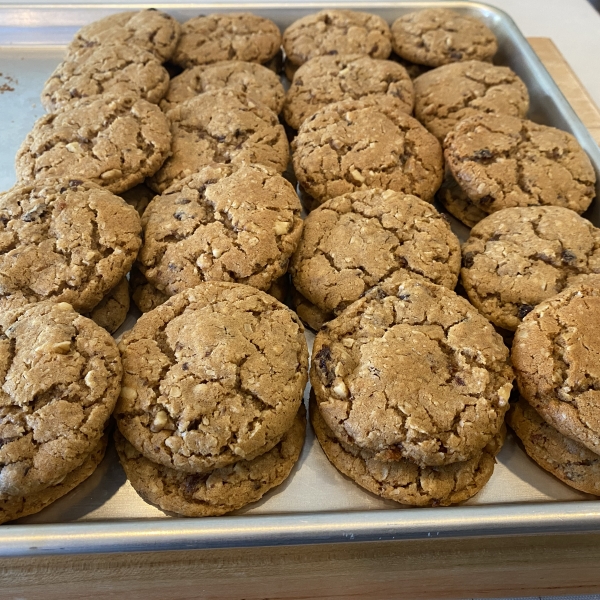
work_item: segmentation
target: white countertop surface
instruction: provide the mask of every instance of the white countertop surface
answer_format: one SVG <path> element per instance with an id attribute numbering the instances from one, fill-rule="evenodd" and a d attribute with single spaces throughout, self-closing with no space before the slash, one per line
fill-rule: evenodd
<path id="1" fill-rule="evenodd" d="M 600 16 L 586 0 L 488 0 L 488 4 L 493 5 L 508 13 L 515 21 L 526 37 L 548 37 L 552 39 L 586 88 L 597 105 L 600 106 Z M 199 0 L 203 4 L 209 3 L 216 7 L 242 3 L 239 1 L 227 0 L 203 2 Z M 0 5 L 24 5 L 23 0 L 1 0 Z M 161 0 L 154 5 L 168 9 L 169 0 Z M 86 0 L 86 4 L 103 4 L 106 0 Z M 257 0 L 261 5 L 275 4 L 275 0 Z M 127 4 L 153 4 L 140 0 L 130 0 Z M 36 0 L 40 4 L 58 4 L 53 0 Z M 84 4 L 73 0 L 62 0 L 61 4 Z M 331 0 L 328 5 L 343 3 L 338 0 Z M 293 0 L 288 0 L 289 4 L 293 4 Z"/>

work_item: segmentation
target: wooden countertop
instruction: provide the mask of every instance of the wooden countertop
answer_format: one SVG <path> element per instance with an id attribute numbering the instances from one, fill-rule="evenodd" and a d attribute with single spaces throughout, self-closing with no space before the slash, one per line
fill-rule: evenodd
<path id="1" fill-rule="evenodd" d="M 266 548 L 20 558 L 0 560 L 0 598 L 59 600 L 96 597 L 154 600 L 181 600 L 201 598 L 288 599 L 337 598 L 458 598 L 600 593 L 600 533 L 550 536 L 522 536 L 461 540 L 457 539 Z M 530 42 L 595 140 L 600 144 L 600 112 L 551 40 L 531 37 Z"/>

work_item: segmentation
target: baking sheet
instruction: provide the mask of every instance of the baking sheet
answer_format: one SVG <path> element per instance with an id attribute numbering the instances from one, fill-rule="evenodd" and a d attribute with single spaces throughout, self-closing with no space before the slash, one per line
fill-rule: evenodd
<path id="1" fill-rule="evenodd" d="M 43 553 L 144 550 L 357 540 L 505 534 L 514 531 L 525 532 L 570 531 L 600 529 L 600 503 L 588 502 L 595 498 L 568 487 L 530 461 L 510 435 L 500 454 L 493 478 L 478 495 L 459 507 L 430 509 L 407 508 L 368 493 L 340 474 L 326 459 L 309 428 L 302 457 L 287 481 L 262 499 L 230 516 L 206 519 L 174 519 L 140 499 L 128 483 L 112 448 L 93 476 L 69 494 L 40 513 L 0 527 L 0 555 Z M 140 9 L 140 5 L 105 5 L 98 6 L 36 5 L 0 8 L 0 111 L 3 121 L 0 149 L 0 189 L 7 189 L 15 183 L 14 155 L 36 119 L 45 113 L 38 98 L 44 83 L 63 56 L 65 47 L 80 26 L 119 10 Z M 511 66 L 525 82 L 531 94 L 530 119 L 573 132 L 589 155 L 599 176 L 600 151 L 511 20 L 498 10 L 482 4 L 444 1 L 444 5 L 478 17 L 492 27 L 500 41 L 496 63 Z M 194 4 L 160 6 L 181 21 L 201 13 L 247 10 L 272 18 L 282 29 L 300 17 L 328 6 L 324 3 L 306 3 L 289 6 Z M 348 3 L 348 7 L 376 12 L 390 22 L 410 10 L 442 3 L 372 3 Z M 600 226 L 597 199 L 586 216 Z M 453 226 L 463 240 L 467 230 L 454 219 Z M 133 312 L 122 330 L 130 327 L 136 318 Z"/>

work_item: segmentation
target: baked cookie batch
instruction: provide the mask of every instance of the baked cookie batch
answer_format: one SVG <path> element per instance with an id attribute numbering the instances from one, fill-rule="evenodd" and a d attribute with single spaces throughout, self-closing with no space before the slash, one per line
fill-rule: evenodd
<path id="1" fill-rule="evenodd" d="M 222 515 L 256 501 L 288 477 L 302 452 L 307 418 L 302 397 L 310 375 L 310 419 L 319 443 L 333 466 L 366 490 L 399 503 L 418 506 L 450 505 L 469 499 L 487 483 L 506 435 L 505 417 L 534 461 L 573 487 L 599 496 L 600 446 L 600 233 L 582 214 L 595 196 L 595 176 L 588 157 L 570 134 L 526 120 L 528 91 L 514 71 L 491 63 L 498 46 L 492 31 L 474 18 L 436 7 L 405 15 L 390 25 L 376 15 L 347 10 L 324 10 L 297 20 L 282 33 L 271 20 L 244 12 L 198 16 L 182 24 L 156 9 L 119 13 L 81 28 L 41 93 L 47 114 L 36 122 L 15 157 L 18 183 L 0 196 L 0 341 L 4 398 L 0 421 L 0 523 L 39 511 L 88 478 L 105 454 L 111 413 L 118 424 L 113 440 L 128 480 L 142 498 L 168 512 L 188 516 Z M 112 336 L 129 312 L 130 295 L 143 314 L 117 345 Z M 433 200 L 473 230 L 463 247 Z M 302 321 L 317 332 L 310 365 Z M 521 399 L 509 410 L 515 372 Z M 287 93 L 282 86 L 279 69 L 290 79 Z M 511 354 L 504 342 L 515 331 Z"/>

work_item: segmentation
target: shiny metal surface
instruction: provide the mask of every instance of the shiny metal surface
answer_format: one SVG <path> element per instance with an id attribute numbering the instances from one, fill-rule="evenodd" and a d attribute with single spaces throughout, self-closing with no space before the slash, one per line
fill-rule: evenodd
<path id="1" fill-rule="evenodd" d="M 94 475 L 75 490 L 40 513 L 0 527 L 0 556 L 64 553 L 82 553 L 318 543 L 561 532 L 600 531 L 600 503 L 591 501 L 593 497 L 570 488 L 532 463 L 510 435 L 500 455 L 492 480 L 477 496 L 459 507 L 431 509 L 409 509 L 364 491 L 331 467 L 309 430 L 302 456 L 289 479 L 258 502 L 227 517 L 200 519 L 174 519 L 140 499 L 128 483 L 112 448 Z M 14 184 L 14 155 L 36 118 L 44 114 L 38 98 L 43 84 L 64 54 L 64 48 L 80 26 L 116 11 L 137 8 L 141 5 L 76 5 L 14 5 L 0 8 L 0 112 L 2 119 L 0 154 L 0 190 Z M 503 12 L 483 4 L 444 1 L 444 5 L 478 17 L 496 32 L 500 46 L 497 62 L 512 67 L 526 83 L 532 97 L 530 119 L 573 132 L 588 153 L 600 178 L 600 151 L 512 21 Z M 248 10 L 273 18 L 282 29 L 298 18 L 327 6 L 325 2 L 288 5 L 278 4 L 172 4 L 162 7 L 182 21 L 198 14 L 217 11 Z M 414 9 L 442 3 L 386 2 L 347 3 L 347 7 L 377 12 L 391 23 L 397 17 Z M 587 215 L 596 225 L 600 225 L 600 210 L 596 199 Z M 455 231 L 463 240 L 467 230 L 454 220 Z M 137 316 L 132 312 L 122 331 L 132 326 Z"/>

